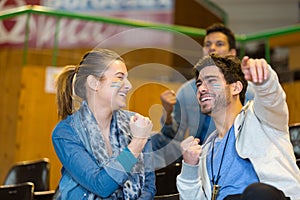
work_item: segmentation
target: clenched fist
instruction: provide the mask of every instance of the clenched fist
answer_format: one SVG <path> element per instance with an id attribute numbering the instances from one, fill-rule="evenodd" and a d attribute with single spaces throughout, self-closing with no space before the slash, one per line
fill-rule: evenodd
<path id="1" fill-rule="evenodd" d="M 173 106 L 175 105 L 177 100 L 176 99 L 176 95 L 174 91 L 172 90 L 167 90 L 162 93 L 161 93 L 160 97 L 162 104 L 163 107 L 165 111 L 166 116 L 165 123 L 167 124 L 171 124 L 172 121 L 171 114 L 173 110 Z"/>
<path id="2" fill-rule="evenodd" d="M 202 151 L 202 147 L 199 144 L 200 140 L 197 138 L 192 137 L 194 136 L 190 136 L 181 142 L 181 147 L 183 155 L 183 159 L 185 163 L 192 165 L 197 165 L 199 162 L 200 155 Z"/>
<path id="3" fill-rule="evenodd" d="M 135 115 L 130 118 L 130 127 L 133 137 L 137 138 L 146 139 L 144 138 L 149 138 L 152 130 L 153 125 L 151 120 L 147 117 L 145 117 L 137 113 Z"/>

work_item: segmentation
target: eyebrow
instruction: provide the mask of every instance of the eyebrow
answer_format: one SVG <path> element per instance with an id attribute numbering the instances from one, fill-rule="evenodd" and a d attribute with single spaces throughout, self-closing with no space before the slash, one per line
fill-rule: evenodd
<path id="1" fill-rule="evenodd" d="M 216 75 L 206 75 L 208 76 L 204 76 L 203 80 L 206 80 L 212 78 L 218 78 L 218 76 Z M 200 81 L 199 78 L 195 81 L 197 82 L 198 81 L 199 82 Z"/>
<path id="2" fill-rule="evenodd" d="M 124 77 L 125 73 L 121 72 L 116 72 L 115 75 L 123 75 Z"/>
<path id="3" fill-rule="evenodd" d="M 220 76 L 212 75 L 208 75 L 204 77 L 203 80 L 200 80 L 198 77 L 195 83 L 196 85 L 200 82 L 204 82 L 202 81 L 207 80 L 211 78 L 217 78 Z"/>
<path id="4" fill-rule="evenodd" d="M 216 75 L 208 75 L 204 77 L 204 81 L 205 79 L 214 78 L 218 78 L 218 76 Z"/>

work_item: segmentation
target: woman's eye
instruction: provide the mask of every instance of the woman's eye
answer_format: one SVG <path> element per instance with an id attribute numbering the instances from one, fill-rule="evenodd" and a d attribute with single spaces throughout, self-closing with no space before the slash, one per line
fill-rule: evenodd
<path id="1" fill-rule="evenodd" d="M 123 75 L 122 77 L 117 77 L 118 79 L 122 81 L 124 79 Z"/>

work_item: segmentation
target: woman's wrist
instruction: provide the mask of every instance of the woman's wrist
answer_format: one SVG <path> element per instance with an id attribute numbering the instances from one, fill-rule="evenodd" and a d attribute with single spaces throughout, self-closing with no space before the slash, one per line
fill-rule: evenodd
<path id="1" fill-rule="evenodd" d="M 147 142 L 148 138 L 138 137 L 133 137 L 129 145 L 128 144 L 128 148 L 135 157 L 138 157 L 139 155 L 142 151 L 144 147 Z"/>

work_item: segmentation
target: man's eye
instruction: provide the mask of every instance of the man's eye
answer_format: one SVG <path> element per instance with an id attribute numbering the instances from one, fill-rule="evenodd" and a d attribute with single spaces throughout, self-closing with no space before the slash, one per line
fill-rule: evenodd
<path id="1" fill-rule="evenodd" d="M 216 79 L 208 79 L 207 82 L 208 83 L 210 84 L 216 82 Z"/>
<path id="2" fill-rule="evenodd" d="M 205 47 L 210 47 L 212 45 L 209 43 L 205 43 Z"/>
<path id="3" fill-rule="evenodd" d="M 215 45 L 220 46 L 224 46 L 224 43 L 218 43 Z"/>

